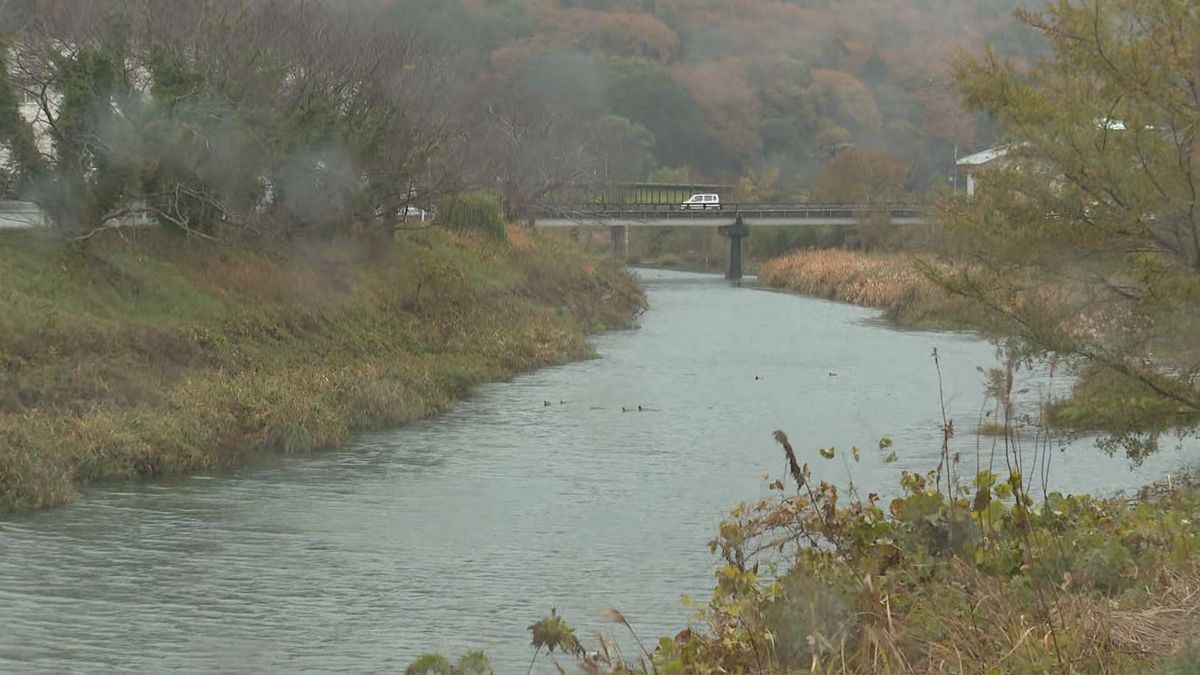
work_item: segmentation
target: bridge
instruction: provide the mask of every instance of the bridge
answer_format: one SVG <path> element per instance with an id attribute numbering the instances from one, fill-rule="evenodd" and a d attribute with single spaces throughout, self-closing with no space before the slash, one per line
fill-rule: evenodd
<path id="1" fill-rule="evenodd" d="M 540 227 L 606 227 L 610 229 L 614 253 L 624 255 L 628 250 L 628 227 L 717 227 L 719 232 L 730 239 L 730 255 L 726 278 L 736 280 L 742 277 L 742 239 L 749 234 L 751 225 L 766 226 L 857 226 L 872 218 L 884 218 L 893 225 L 921 225 L 932 221 L 925 207 L 911 204 L 725 204 L 718 209 L 683 209 L 677 204 L 638 205 L 634 204 L 566 206 L 544 206 L 534 213 L 534 225 Z"/>

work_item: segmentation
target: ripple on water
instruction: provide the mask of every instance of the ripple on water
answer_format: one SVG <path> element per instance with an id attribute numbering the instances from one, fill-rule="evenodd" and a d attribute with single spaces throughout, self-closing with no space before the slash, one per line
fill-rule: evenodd
<path id="1" fill-rule="evenodd" d="M 983 376 L 976 368 L 995 364 L 992 347 L 969 336 L 892 330 L 869 322 L 875 313 L 846 305 L 733 287 L 712 276 L 649 272 L 650 305 L 640 330 L 597 336 L 599 359 L 553 368 L 486 387 L 444 415 L 395 431 L 362 435 L 341 451 L 169 484 L 118 485 L 92 490 L 75 506 L 0 522 L 0 671 L 397 671 L 422 651 L 483 647 L 495 658 L 497 673 L 523 672 L 530 656 L 526 627 L 554 606 L 585 635 L 610 628 L 597 615 L 607 604 L 620 607 L 644 636 L 672 633 L 687 622 L 678 595 L 706 596 L 716 563 L 705 545 L 731 505 L 762 493 L 761 475 L 784 469 L 770 432 L 783 428 L 821 477 L 887 493 L 900 469 L 925 470 L 937 463 L 941 417 L 930 351 L 939 348 L 948 413 L 963 430 L 979 419 Z M 1166 450 L 1135 470 L 1078 442 L 1055 456 L 1054 489 L 1107 492 L 1146 482 L 1182 465 L 1196 449 Z M 821 461 L 818 447 L 865 447 L 861 464 Z M 874 445 L 880 436 L 892 436 L 900 460 L 886 465 Z M 974 458 L 975 440 L 961 433 L 954 449 Z M 1034 373 L 1033 389 L 1069 385 Z"/>

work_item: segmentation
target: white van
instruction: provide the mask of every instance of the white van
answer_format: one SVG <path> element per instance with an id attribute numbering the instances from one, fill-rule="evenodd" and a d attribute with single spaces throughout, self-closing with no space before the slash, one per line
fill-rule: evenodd
<path id="1" fill-rule="evenodd" d="M 685 210 L 694 209 L 722 209 L 718 194 L 706 193 L 694 194 L 687 200 L 681 204 L 681 208 Z"/>

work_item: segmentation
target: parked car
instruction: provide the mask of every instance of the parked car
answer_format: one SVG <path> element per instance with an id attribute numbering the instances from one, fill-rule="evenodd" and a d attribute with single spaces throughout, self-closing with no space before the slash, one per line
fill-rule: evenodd
<path id="1" fill-rule="evenodd" d="M 430 212 L 415 206 L 409 205 L 402 212 L 402 220 L 406 222 L 409 221 L 418 221 L 423 222 L 433 219 L 433 214 Z"/>
<path id="2" fill-rule="evenodd" d="M 720 201 L 719 195 L 711 193 L 699 193 L 693 195 L 687 200 L 681 204 L 681 208 L 685 210 L 696 209 L 715 209 L 720 210 L 722 207 Z"/>

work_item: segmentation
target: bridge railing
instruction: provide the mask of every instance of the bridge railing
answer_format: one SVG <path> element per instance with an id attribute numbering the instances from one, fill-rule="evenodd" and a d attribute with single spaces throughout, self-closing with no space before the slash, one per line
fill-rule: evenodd
<path id="1" fill-rule="evenodd" d="M 696 220 L 718 217 L 775 218 L 860 219 L 877 214 L 895 218 L 920 218 L 927 215 L 927 209 L 920 205 L 904 203 L 876 204 L 846 204 L 824 203 L 784 204 L 751 204 L 729 203 L 721 205 L 719 209 L 686 209 L 677 204 L 609 205 L 546 206 L 537 210 L 537 215 L 543 217 L 590 219 L 618 218 L 633 220 L 663 219 Z"/>

